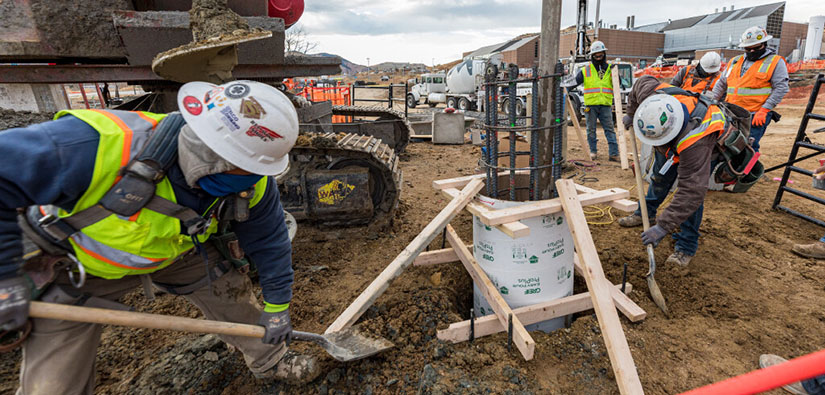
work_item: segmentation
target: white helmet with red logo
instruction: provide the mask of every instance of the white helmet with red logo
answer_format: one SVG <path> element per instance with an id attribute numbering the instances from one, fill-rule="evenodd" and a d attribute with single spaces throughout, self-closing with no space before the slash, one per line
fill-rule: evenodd
<path id="1" fill-rule="evenodd" d="M 278 175 L 287 169 L 289 161 L 288 153 L 294 145 L 298 135 L 299 124 L 296 110 L 287 96 L 272 86 L 253 81 L 240 80 L 218 85 L 202 82 L 190 82 L 181 87 L 178 94 L 178 107 L 186 122 L 198 137 L 217 154 L 240 169 L 259 175 Z"/>
<path id="2" fill-rule="evenodd" d="M 773 38 L 773 36 L 769 35 L 766 30 L 758 26 L 754 26 L 745 30 L 742 35 L 739 46 L 741 48 L 745 48 L 754 46 L 761 43 L 766 42 Z"/>

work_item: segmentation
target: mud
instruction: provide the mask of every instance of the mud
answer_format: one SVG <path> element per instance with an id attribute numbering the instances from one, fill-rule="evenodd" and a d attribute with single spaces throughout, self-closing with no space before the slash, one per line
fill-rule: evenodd
<path id="1" fill-rule="evenodd" d="M 24 127 L 34 124 L 49 121 L 53 119 L 55 113 L 46 113 L 23 111 L 17 111 L 6 109 L 0 109 L 0 131 L 13 128 Z"/>
<path id="2" fill-rule="evenodd" d="M 293 343 L 293 348 L 319 357 L 323 373 L 313 382 L 296 388 L 252 378 L 238 353 L 204 337 L 173 332 L 106 327 L 97 359 L 97 393 L 164 393 L 247 394 L 270 393 L 309 394 L 511 393 L 516 394 L 608 394 L 619 393 L 598 323 L 592 311 L 577 314 L 570 327 L 550 334 L 531 332 L 536 344 L 535 360 L 525 362 L 516 349 L 507 350 L 505 333 L 483 338 L 472 343 L 446 344 L 435 339 L 436 330 L 467 317 L 472 303 L 471 281 L 459 263 L 408 268 L 369 309 L 359 323 L 366 330 L 395 342 L 394 350 L 354 363 L 337 363 L 315 346 Z M 647 268 L 647 256 L 639 241 L 639 229 L 620 228 L 614 219 L 624 213 L 613 210 L 590 226 L 607 278 L 620 283 L 623 264 L 628 263 L 628 280 L 636 287 L 630 295 L 649 315 L 639 324 L 621 319 L 643 386 L 648 394 L 673 394 L 756 369 L 761 352 L 795 357 L 821 349 L 825 330 L 825 287 L 825 263 L 797 257 L 788 251 L 793 243 L 810 243 L 822 236 L 823 228 L 770 208 L 778 183 L 770 180 L 781 174 L 772 172 L 746 195 L 713 192 L 707 196 L 699 252 L 687 268 L 664 264 L 674 245 L 668 238 L 655 250 L 659 265 L 656 277 L 672 313 L 666 318 L 649 299 L 644 278 Z M 403 155 L 404 187 L 402 200 L 391 228 L 378 235 L 322 241 L 327 230 L 300 225 L 293 246 L 295 277 L 292 319 L 296 329 L 321 333 L 448 202 L 430 186 L 433 180 L 472 174 L 480 156 L 479 147 L 415 144 Z M 786 160 L 801 116 L 801 104 L 779 106 L 783 121 L 770 125 L 761 145 L 766 168 Z M 599 168 L 572 168 L 563 175 L 593 188 L 633 187 L 633 175 L 605 158 L 607 147 L 599 130 Z M 196 309 L 182 299 L 163 294 L 150 304 L 137 290 L 124 301 L 142 311 L 190 317 L 200 316 Z M 19 353 L 0 356 L 0 392 L 11 393 L 16 386 Z M 821 218 L 822 207 L 788 195 L 783 202 L 789 206 Z M 471 217 L 464 211 L 452 223 L 464 241 L 472 240 Z M 815 194 L 808 177 L 793 175 L 794 186 Z M 582 160 L 588 154 L 571 138 L 569 158 Z M 585 291 L 582 279 L 576 279 L 575 293 Z M 441 237 L 436 237 L 429 249 L 441 248 Z M 800 163 L 805 169 L 817 165 L 813 159 Z M 825 143 L 819 134 L 810 136 L 814 142 Z M 825 113 L 825 101 L 820 100 L 818 112 Z"/>
<path id="3" fill-rule="evenodd" d="M 230 34 L 239 30 L 250 30 L 249 26 L 247 22 L 227 6 L 227 0 L 193 0 L 192 7 L 189 12 L 190 18 L 190 25 L 193 35 L 194 41 L 199 41 L 214 37 Z"/>
<path id="4" fill-rule="evenodd" d="M 126 56 L 125 50 L 122 45 L 112 19 L 112 10 L 129 10 L 134 9 L 127 0 L 67 1 L 37 0 L 30 0 L 30 4 L 33 18 L 36 26 L 39 31 L 40 41 L 53 53 L 60 56 L 77 57 L 117 58 Z"/>

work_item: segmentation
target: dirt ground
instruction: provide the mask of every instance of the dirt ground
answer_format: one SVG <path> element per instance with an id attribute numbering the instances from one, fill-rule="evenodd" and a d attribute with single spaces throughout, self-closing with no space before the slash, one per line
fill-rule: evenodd
<path id="1" fill-rule="evenodd" d="M 550 334 L 531 332 L 537 344 L 534 361 L 524 361 L 517 350 L 507 351 L 505 333 L 487 337 L 471 343 L 445 344 L 435 338 L 436 330 L 467 317 L 472 303 L 471 281 L 460 264 L 445 264 L 424 268 L 409 267 L 363 317 L 362 325 L 394 342 L 396 349 L 360 362 L 337 363 L 312 346 L 295 344 L 295 348 L 318 355 L 322 362 L 323 375 L 307 386 L 293 387 L 254 379 L 246 369 L 239 353 L 229 350 L 213 337 L 169 332 L 106 327 L 97 361 L 97 393 L 314 394 L 499 393 L 522 394 L 601 394 L 618 392 L 596 317 L 591 311 L 577 315 L 570 327 Z M 792 358 L 821 349 L 825 335 L 825 263 L 797 257 L 790 252 L 791 244 L 812 242 L 823 235 L 823 228 L 771 208 L 781 172 L 772 172 L 746 194 L 708 193 L 698 254 L 686 269 L 663 264 L 674 245 L 668 239 L 655 250 L 659 264 L 656 278 L 668 302 L 670 317 L 664 316 L 648 297 L 644 278 L 647 268 L 646 254 L 639 241 L 639 229 L 620 228 L 616 223 L 590 226 L 608 279 L 621 282 L 622 265 L 628 263 L 628 281 L 636 287 L 629 296 L 649 313 L 645 320 L 635 324 L 621 318 L 644 389 L 651 394 L 673 394 L 756 369 L 759 355 L 768 352 Z M 324 241 L 322 230 L 300 225 L 294 244 L 295 279 L 292 320 L 296 329 L 322 332 L 448 202 L 430 186 L 433 180 L 473 174 L 481 151 L 474 146 L 435 146 L 427 142 L 411 143 L 403 156 L 404 192 L 393 226 L 379 237 Z M 778 110 L 784 117 L 780 123 L 771 125 L 761 145 L 766 168 L 786 161 L 802 114 L 803 99 L 789 98 Z M 593 188 L 623 187 L 629 190 L 634 184 L 633 175 L 612 162 L 601 161 L 596 169 L 570 168 L 564 175 Z M 150 304 L 137 290 L 124 301 L 142 311 L 198 317 L 196 308 L 167 294 Z M 11 393 L 16 386 L 19 351 L 0 356 L 0 392 Z M 783 203 L 821 218 L 822 207 L 787 194 Z M 464 240 L 472 240 L 471 217 L 464 211 L 452 223 Z M 586 155 L 574 137 L 569 140 L 569 159 L 583 159 Z M 811 192 L 810 179 L 796 173 L 793 185 Z M 599 130 L 601 160 L 608 149 Z M 576 279 L 576 292 L 585 291 L 582 279 Z M 813 168 L 816 161 L 808 159 L 800 167 Z M 819 113 L 825 112 L 825 100 L 819 99 Z M 594 218 L 593 222 L 610 222 L 610 217 Z M 819 135 L 811 135 L 814 142 L 825 143 Z M 440 237 L 430 247 L 440 249 Z M 613 218 L 624 214 L 612 209 Z"/>

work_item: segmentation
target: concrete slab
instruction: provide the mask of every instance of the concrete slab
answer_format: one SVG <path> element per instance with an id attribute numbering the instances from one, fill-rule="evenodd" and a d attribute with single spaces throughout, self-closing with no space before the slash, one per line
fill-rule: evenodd
<path id="1" fill-rule="evenodd" d="M 434 144 L 464 144 L 464 135 L 465 131 L 464 122 L 464 115 L 460 113 L 434 113 L 432 127 L 432 140 Z"/>

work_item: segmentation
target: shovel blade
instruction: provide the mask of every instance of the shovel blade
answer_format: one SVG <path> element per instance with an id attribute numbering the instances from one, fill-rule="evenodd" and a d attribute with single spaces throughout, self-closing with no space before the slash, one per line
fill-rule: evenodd
<path id="1" fill-rule="evenodd" d="M 344 362 L 352 361 L 362 359 L 379 353 L 394 347 L 394 344 L 387 340 L 382 338 L 376 338 L 364 335 L 357 327 L 352 327 L 340 331 L 322 335 L 325 341 L 319 344 L 334 358 L 339 361 Z"/>
<path id="2" fill-rule="evenodd" d="M 665 299 L 661 291 L 652 274 L 646 277 L 649 290 L 651 297 L 656 305 L 664 312 L 666 316 L 670 314 L 669 313 L 665 300 Z"/>

